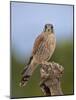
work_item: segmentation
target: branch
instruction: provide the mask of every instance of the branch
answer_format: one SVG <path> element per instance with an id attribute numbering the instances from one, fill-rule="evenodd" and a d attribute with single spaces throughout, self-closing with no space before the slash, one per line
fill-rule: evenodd
<path id="1" fill-rule="evenodd" d="M 64 70 L 64 68 L 60 65 L 58 63 L 52 62 L 48 62 L 43 64 L 42 63 L 40 70 L 41 77 L 40 86 L 41 89 L 44 94 L 44 95 L 48 96 L 49 95 L 63 95 L 62 89 L 61 88 L 61 84 L 60 80 L 63 74 Z"/>

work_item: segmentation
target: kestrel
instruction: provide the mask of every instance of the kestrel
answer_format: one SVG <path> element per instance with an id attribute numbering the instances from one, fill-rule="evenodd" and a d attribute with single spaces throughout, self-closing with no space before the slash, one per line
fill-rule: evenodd
<path id="1" fill-rule="evenodd" d="M 32 57 L 31 55 L 30 59 L 28 63 L 24 69 L 22 73 L 22 78 L 20 84 L 20 86 L 25 86 L 28 81 L 30 78 L 32 74 L 36 68 L 37 67 L 36 64 L 41 64 L 45 62 L 49 62 L 48 61 L 51 57 L 55 49 L 56 45 L 56 37 L 54 31 L 53 25 L 51 24 L 45 24 L 43 31 L 36 39 L 34 44 L 32 52 Z"/>

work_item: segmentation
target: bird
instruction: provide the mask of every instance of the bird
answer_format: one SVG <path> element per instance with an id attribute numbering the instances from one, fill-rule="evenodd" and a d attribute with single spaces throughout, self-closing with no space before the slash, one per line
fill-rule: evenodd
<path id="1" fill-rule="evenodd" d="M 56 46 L 56 36 L 54 31 L 54 27 L 53 24 L 45 24 L 42 33 L 41 31 L 41 35 L 40 33 L 35 40 L 33 47 L 31 56 L 28 63 L 27 64 L 24 68 L 21 74 L 22 76 L 21 80 L 20 81 L 20 85 L 21 87 L 26 86 L 26 85 L 28 82 L 34 71 L 37 67 L 37 65 L 45 63 L 49 61 L 53 54 L 55 50 Z"/>

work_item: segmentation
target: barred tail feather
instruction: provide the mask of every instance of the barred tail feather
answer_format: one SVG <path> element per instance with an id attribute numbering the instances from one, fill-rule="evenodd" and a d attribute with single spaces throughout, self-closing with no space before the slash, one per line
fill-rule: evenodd
<path id="1" fill-rule="evenodd" d="M 33 60 L 34 59 L 31 59 L 29 64 L 27 65 L 26 66 L 21 74 L 22 74 L 22 78 L 20 84 L 20 86 L 25 86 L 28 82 L 30 78 L 31 77 L 33 72 L 35 69 L 35 64 Z"/>
<path id="2" fill-rule="evenodd" d="M 27 65 L 25 69 L 23 70 L 22 74 L 21 83 L 20 81 L 20 86 L 25 86 L 29 80 L 31 76 L 31 71 L 30 66 Z"/>

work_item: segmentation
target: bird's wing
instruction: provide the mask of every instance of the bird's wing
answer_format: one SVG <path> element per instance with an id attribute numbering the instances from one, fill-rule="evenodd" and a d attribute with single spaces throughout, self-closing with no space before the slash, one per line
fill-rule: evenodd
<path id="1" fill-rule="evenodd" d="M 44 36 L 41 34 L 36 38 L 33 48 L 32 55 L 35 55 L 38 50 L 39 49 L 41 44 L 42 44 L 44 40 Z"/>

